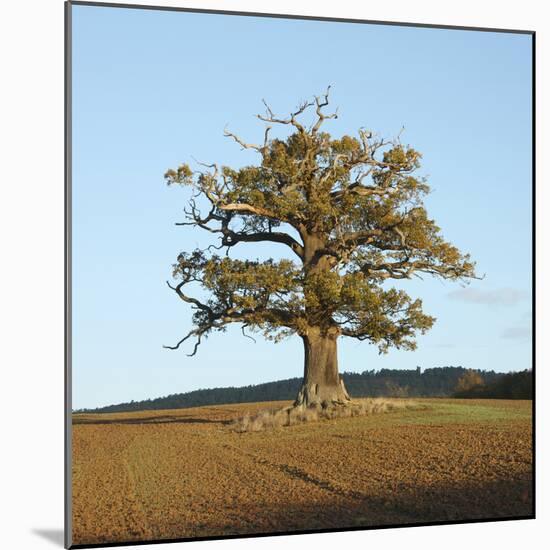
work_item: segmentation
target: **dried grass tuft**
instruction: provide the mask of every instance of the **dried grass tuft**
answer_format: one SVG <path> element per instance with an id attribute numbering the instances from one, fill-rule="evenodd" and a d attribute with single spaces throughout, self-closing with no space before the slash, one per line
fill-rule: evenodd
<path id="1" fill-rule="evenodd" d="M 314 407 L 287 407 L 280 409 L 265 410 L 253 415 L 248 414 L 233 421 L 230 427 L 236 432 L 255 432 L 298 425 L 302 423 L 370 415 L 384 413 L 396 410 L 410 409 L 419 407 L 416 403 L 410 400 L 378 398 L 353 400 L 349 405 L 337 405 L 328 408 Z"/>

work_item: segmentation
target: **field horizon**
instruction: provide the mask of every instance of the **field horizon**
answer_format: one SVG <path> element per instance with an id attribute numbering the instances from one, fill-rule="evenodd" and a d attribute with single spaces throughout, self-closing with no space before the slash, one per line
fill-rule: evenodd
<path id="1" fill-rule="evenodd" d="M 425 398 L 438 397 L 448 398 L 453 397 L 460 380 L 465 374 L 473 372 L 479 375 L 487 387 L 493 387 L 500 382 L 504 382 L 504 387 L 498 388 L 492 395 L 475 397 L 530 399 L 532 395 L 531 389 L 532 379 L 530 370 L 503 372 L 491 370 L 470 369 L 460 366 L 451 366 L 423 368 L 418 366 L 413 369 L 391 369 L 367 370 L 360 373 L 344 371 L 341 375 L 349 394 L 353 398 L 369 398 L 378 397 L 387 398 L 404 397 Z M 302 383 L 302 377 L 296 377 L 240 386 L 230 386 L 201 388 L 179 393 L 127 402 L 122 402 L 91 408 L 79 408 L 72 410 L 73 414 L 84 413 L 100 413 L 189 408 L 212 405 L 249 403 L 294 400 Z"/>
<path id="2" fill-rule="evenodd" d="M 422 407 L 402 408 L 379 414 L 314 422 L 256 432 L 238 433 L 231 427 L 236 418 L 291 404 L 287 401 L 222 405 L 180 409 L 118 413 L 73 414 L 73 544 L 209 537 L 257 533 L 268 533 L 518 517 L 533 517 L 531 400 L 414 399 Z"/>

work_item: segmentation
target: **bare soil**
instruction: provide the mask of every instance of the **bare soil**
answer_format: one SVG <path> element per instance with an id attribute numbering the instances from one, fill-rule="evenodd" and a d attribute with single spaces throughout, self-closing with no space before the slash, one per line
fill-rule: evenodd
<path id="1" fill-rule="evenodd" d="M 255 432 L 238 433 L 231 427 L 235 419 L 261 410 L 286 406 L 286 402 L 215 406 L 188 409 L 107 414 L 79 414 L 73 416 L 73 544 L 81 544 L 231 535 L 492 518 L 523 517 L 533 515 L 532 488 L 531 401 L 424 399 L 420 408 L 401 407 L 382 414 L 328 420 Z"/>

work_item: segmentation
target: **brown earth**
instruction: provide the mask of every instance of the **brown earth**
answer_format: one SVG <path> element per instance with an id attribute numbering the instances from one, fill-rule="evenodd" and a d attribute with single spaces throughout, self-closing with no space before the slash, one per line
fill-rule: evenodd
<path id="1" fill-rule="evenodd" d="M 533 514 L 532 494 L 531 401 L 525 401 L 420 399 L 421 408 L 399 410 L 377 415 L 329 420 L 259 432 L 237 433 L 229 425 L 237 416 L 288 403 L 259 403 L 131 413 L 73 415 L 73 544 L 233 535 L 488 518 L 524 517 Z"/>

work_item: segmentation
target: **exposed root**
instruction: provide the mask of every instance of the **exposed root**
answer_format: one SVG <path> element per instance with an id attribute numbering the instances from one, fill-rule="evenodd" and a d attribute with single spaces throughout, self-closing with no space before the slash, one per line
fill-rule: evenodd
<path id="1" fill-rule="evenodd" d="M 349 406 L 351 399 L 345 387 L 343 379 L 340 377 L 339 384 L 331 386 L 319 386 L 319 384 L 309 383 L 311 384 L 303 384 L 293 405 L 295 407 L 321 407 L 325 409 L 337 406 Z"/>
<path id="2" fill-rule="evenodd" d="M 279 409 L 266 410 L 253 415 L 248 415 L 234 420 L 230 426 L 234 430 L 238 432 L 254 432 L 297 425 L 307 422 L 313 422 L 321 420 L 330 420 L 338 418 L 347 418 L 388 412 L 400 409 L 418 408 L 418 406 L 414 401 L 382 398 L 373 398 L 353 400 L 343 403 L 335 403 L 328 407 L 316 406 L 292 406 Z"/>

